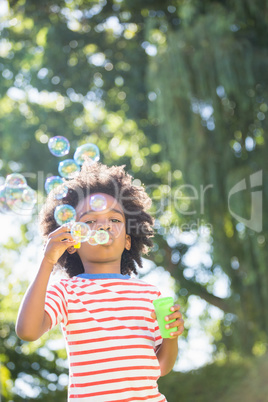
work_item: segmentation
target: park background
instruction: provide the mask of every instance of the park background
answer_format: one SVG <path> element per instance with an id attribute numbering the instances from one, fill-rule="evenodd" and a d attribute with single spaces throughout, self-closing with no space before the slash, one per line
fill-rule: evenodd
<path id="1" fill-rule="evenodd" d="M 18 307 L 29 282 L 37 271 L 42 252 L 42 240 L 39 236 L 37 215 L 45 196 L 43 185 L 46 177 L 57 174 L 58 159 L 50 155 L 47 144 L 50 137 L 64 135 L 71 143 L 71 157 L 77 146 L 89 142 L 98 145 L 102 162 L 109 165 L 125 164 L 128 172 L 134 176 L 136 185 L 144 185 L 153 200 L 152 212 L 155 218 L 155 236 L 153 249 L 146 257 L 144 270 L 139 270 L 141 278 L 156 283 L 165 295 L 172 295 L 181 304 L 186 328 L 184 335 L 180 337 L 178 362 L 172 372 L 159 380 L 160 391 L 165 394 L 169 402 L 267 401 L 268 284 L 267 255 L 267 213 L 265 207 L 268 195 L 267 171 L 268 51 L 268 2 L 264 0 L 213 1 L 209 0 L 112 0 L 68 0 L 62 1 L 0 0 L 0 179 L 3 186 L 6 175 L 15 172 L 24 174 L 30 186 L 38 192 L 38 203 L 32 214 L 1 213 L 0 278 L 0 344 L 1 402 L 31 400 L 66 402 L 67 367 L 66 356 L 59 328 L 30 344 L 17 339 L 14 328 Z"/>

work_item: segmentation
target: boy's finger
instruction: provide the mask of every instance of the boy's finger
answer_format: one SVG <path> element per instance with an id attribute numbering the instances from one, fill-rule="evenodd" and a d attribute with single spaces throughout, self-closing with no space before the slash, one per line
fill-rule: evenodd
<path id="1" fill-rule="evenodd" d="M 180 305 L 178 304 L 176 304 L 170 308 L 171 311 L 175 311 L 180 309 Z"/>
<path id="2" fill-rule="evenodd" d="M 178 319 L 182 318 L 182 314 L 180 312 L 176 311 L 176 312 L 165 317 L 165 320 L 168 321 L 173 320 L 171 319 L 176 319 L 180 318 Z"/>
<path id="3" fill-rule="evenodd" d="M 156 315 L 154 311 L 151 313 L 151 317 L 154 319 L 156 319 Z"/>
<path id="4" fill-rule="evenodd" d="M 66 223 L 68 224 L 65 224 L 59 227 L 52 232 L 48 235 L 48 238 L 52 238 L 56 235 L 60 233 L 70 233 L 71 229 L 70 228 L 70 224 Z"/>
<path id="5" fill-rule="evenodd" d="M 181 319 L 176 319 L 178 320 L 171 322 L 173 323 L 167 324 L 164 326 L 168 329 L 169 328 L 177 327 L 180 327 L 184 325 L 184 321 Z"/>
<path id="6" fill-rule="evenodd" d="M 63 233 L 59 233 L 51 238 L 52 243 L 53 242 L 62 241 L 74 241 L 73 237 L 72 237 L 71 233 L 65 232 Z"/>
<path id="7" fill-rule="evenodd" d="M 183 333 L 184 329 L 183 325 L 182 327 L 180 327 L 179 326 L 178 331 L 172 332 L 170 334 L 171 337 L 174 337 L 179 336 Z"/>

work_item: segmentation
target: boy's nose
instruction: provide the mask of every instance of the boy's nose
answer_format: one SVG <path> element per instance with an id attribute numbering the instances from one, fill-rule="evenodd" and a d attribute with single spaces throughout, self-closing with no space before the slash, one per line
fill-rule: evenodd
<path id="1" fill-rule="evenodd" d="M 110 223 L 107 221 L 103 222 L 101 222 L 97 224 L 97 230 L 102 230 L 100 229 L 106 230 L 110 230 Z"/>

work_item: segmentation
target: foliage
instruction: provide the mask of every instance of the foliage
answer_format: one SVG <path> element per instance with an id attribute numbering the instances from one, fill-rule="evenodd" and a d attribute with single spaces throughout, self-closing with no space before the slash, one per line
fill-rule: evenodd
<path id="1" fill-rule="evenodd" d="M 25 175 L 31 186 L 38 190 L 41 205 L 45 178 L 57 172 L 57 160 L 48 151 L 47 142 L 53 135 L 64 135 L 70 140 L 72 153 L 81 143 L 94 142 L 99 146 L 103 162 L 109 164 L 125 164 L 129 172 L 135 176 L 137 185 L 144 184 L 153 201 L 152 212 L 156 219 L 155 245 L 150 257 L 156 265 L 165 267 L 176 280 L 176 292 L 187 316 L 188 296 L 196 295 L 225 312 L 225 316 L 213 331 L 217 356 L 240 353 L 260 355 L 265 352 L 267 340 L 267 279 L 265 238 L 267 230 L 267 218 L 264 210 L 262 231 L 258 234 L 235 220 L 228 209 L 228 194 L 233 185 L 259 170 L 267 170 L 267 146 L 265 141 L 267 102 L 267 46 L 265 1 L 253 2 L 249 0 L 236 2 L 163 0 L 59 1 L 10 0 L 9 14 L 1 17 L 0 70 L 2 76 L 0 90 L 0 114 L 1 170 L 2 180 L 9 172 L 20 171 Z M 39 398 L 61 398 L 63 391 L 50 379 L 37 373 L 35 361 L 59 377 L 66 369 L 57 364 L 57 351 L 50 362 L 40 356 L 38 350 L 48 343 L 46 338 L 32 349 L 15 338 L 14 323 L 18 300 L 14 301 L 15 293 L 23 294 L 26 284 L 18 292 L 11 288 L 1 299 L 2 307 L 13 305 L 14 311 L 10 317 L 4 316 L 0 339 L 2 351 L 1 375 L 7 385 L 2 391 L 5 398 L 24 398 L 13 387 L 20 375 L 40 388 Z M 220 391 L 227 385 L 220 374 L 221 367 L 212 366 L 203 370 L 204 378 L 220 373 L 215 382 L 215 394 L 207 393 L 207 400 L 217 400 Z M 250 193 L 236 194 L 232 208 L 240 216 L 250 217 Z M 23 241 L 19 244 L 12 238 L 4 247 L 11 254 L 14 250 L 20 252 L 34 236 L 29 222 L 23 226 Z M 224 274 L 228 276 L 230 286 L 226 297 L 217 297 L 214 283 Z M 189 264 L 190 252 L 206 249 L 206 258 L 193 265 Z M 177 373 L 161 379 L 162 388 L 172 380 Z M 234 365 L 230 372 L 244 373 L 243 363 L 241 369 Z M 263 199 L 267 199 L 267 184 L 264 176 Z M 180 374 L 184 385 L 191 374 Z M 1 270 L 6 279 L 8 267 L 4 263 Z M 54 384 L 46 396 L 45 390 L 49 383 Z M 183 388 L 191 395 L 191 386 Z M 196 381 L 193 386 L 200 389 Z"/>
<path id="2" fill-rule="evenodd" d="M 166 397 L 169 402 L 176 402 L 179 400 L 183 402 L 201 402 L 214 401 L 223 402 L 227 400 L 233 402 L 240 401 L 249 402 L 256 401 L 265 402 L 267 399 L 267 383 L 266 379 L 267 365 L 267 355 L 261 357 L 231 360 L 220 364 L 214 363 L 198 369 L 186 373 L 172 372 L 166 377 L 159 378 L 159 389 Z"/>
<path id="3" fill-rule="evenodd" d="M 183 194 L 188 202 L 180 212 L 191 226 L 202 219 L 211 229 L 211 253 L 213 261 L 206 269 L 207 275 L 213 275 L 219 266 L 230 278 L 230 295 L 224 301 L 204 292 L 204 284 L 200 284 L 197 278 L 201 267 L 194 271 L 191 278 L 185 278 L 183 262 L 179 262 L 175 275 L 187 289 L 219 307 L 229 315 L 228 323 L 222 322 L 222 338 L 220 342 L 229 350 L 238 350 L 242 353 L 251 354 L 255 344 L 267 338 L 268 319 L 266 307 L 267 303 L 267 249 L 265 245 L 267 234 L 267 212 L 261 208 L 261 202 L 253 204 L 254 191 L 259 191 L 264 205 L 267 200 L 267 180 L 264 174 L 267 170 L 267 143 L 265 139 L 267 128 L 267 41 L 263 33 L 268 17 L 262 12 L 266 2 L 251 3 L 239 1 L 234 4 L 207 1 L 198 6 L 192 1 L 176 9 L 181 16 L 181 28 L 175 31 L 169 30 L 164 41 L 157 43 L 157 55 L 149 61 L 148 86 L 153 95 L 154 101 L 150 103 L 150 115 L 157 127 L 157 137 L 163 144 L 163 151 L 170 160 L 173 168 L 181 171 L 184 183 L 188 184 Z M 231 190 L 239 183 L 244 183 L 244 188 L 232 195 Z M 255 184 L 252 175 L 258 172 L 262 180 Z M 238 222 L 234 213 L 242 218 Z M 210 290 L 208 281 L 205 290 Z M 200 199 L 203 207 L 198 208 Z M 259 227 L 254 226 L 259 219 Z"/>
<path id="4" fill-rule="evenodd" d="M 51 401 L 52 398 L 56 397 L 58 401 L 66 401 L 66 387 L 68 380 L 68 369 L 66 361 L 66 352 L 61 340 L 62 336 L 59 330 L 54 330 L 47 334 L 37 341 L 31 343 L 22 341 L 16 336 L 14 324 L 22 295 L 26 290 L 28 285 L 27 281 L 18 280 L 10 270 L 2 264 L 1 269 L 1 279 L 5 285 L 1 290 L 2 295 L 0 299 L 0 319 L 1 323 L 0 334 L 0 357 L 1 389 L 2 401 L 7 402 L 11 400 L 15 402 L 23 399 L 32 400 Z"/>

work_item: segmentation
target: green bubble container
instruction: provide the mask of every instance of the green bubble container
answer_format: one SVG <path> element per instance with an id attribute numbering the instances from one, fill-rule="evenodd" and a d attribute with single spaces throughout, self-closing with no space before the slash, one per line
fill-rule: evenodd
<path id="1" fill-rule="evenodd" d="M 164 320 L 166 316 L 172 313 L 173 312 L 169 309 L 174 305 L 174 301 L 172 297 L 164 297 L 153 300 L 153 303 L 159 327 L 162 338 L 171 338 L 170 333 L 173 332 L 177 331 L 177 327 L 168 328 L 170 329 L 165 328 L 165 325 L 169 324 L 175 321 L 175 319 L 168 321 Z"/>

